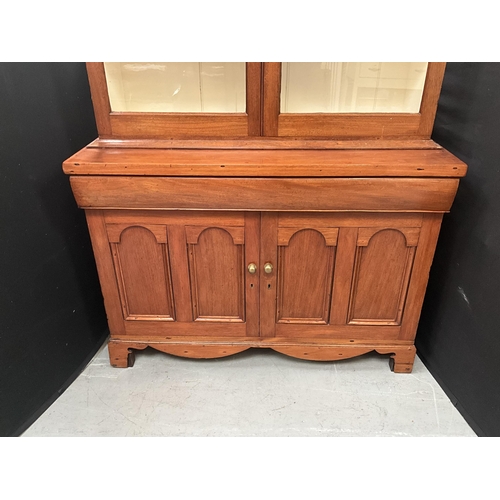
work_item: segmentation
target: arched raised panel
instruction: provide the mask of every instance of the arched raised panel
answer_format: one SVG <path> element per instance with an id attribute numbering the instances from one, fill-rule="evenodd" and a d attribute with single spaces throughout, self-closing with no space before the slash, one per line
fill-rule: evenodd
<path id="1" fill-rule="evenodd" d="M 108 234 L 111 244 L 124 318 L 128 320 L 161 320 L 174 321 L 174 314 L 169 260 L 166 248 L 166 228 L 161 226 L 143 227 L 137 226 L 109 225 Z"/>
<path id="2" fill-rule="evenodd" d="M 332 289 L 336 239 L 338 230 L 329 228 L 319 229 L 289 228 L 280 228 L 278 232 L 278 286 L 277 319 L 278 323 L 297 323 L 328 324 L 329 313 Z"/>
<path id="3" fill-rule="evenodd" d="M 360 228 L 358 233 L 357 250 L 355 262 L 350 301 L 348 319 L 348 324 L 371 325 L 400 325 L 415 253 L 415 247 L 418 241 L 419 228 Z"/>
<path id="4" fill-rule="evenodd" d="M 420 232 L 420 228 L 416 227 L 404 228 L 388 228 L 380 227 L 368 228 L 364 227 L 359 229 L 358 234 L 357 246 L 367 246 L 373 236 L 381 231 L 386 230 L 392 230 L 397 231 L 404 236 L 406 242 L 406 246 L 416 246 L 418 242 Z"/>
<path id="5" fill-rule="evenodd" d="M 186 232 L 186 239 L 187 243 L 192 244 L 197 244 L 200 236 L 203 232 L 212 228 L 205 226 L 186 226 L 185 230 Z M 226 226 L 228 227 L 218 228 L 225 231 L 231 235 L 234 244 L 240 245 L 244 243 L 244 234 L 245 228 L 238 226 L 235 227 L 231 226 Z"/>
<path id="6" fill-rule="evenodd" d="M 196 321 L 241 322 L 245 321 L 244 292 L 244 268 L 243 249 L 244 235 L 243 228 L 229 228 L 233 231 L 215 227 L 201 228 L 191 231 L 186 226 L 186 236 L 188 245 L 189 261 L 189 272 L 191 285 L 193 309 L 193 315 Z"/>
<path id="7" fill-rule="evenodd" d="M 143 224 L 137 225 L 125 224 L 108 224 L 106 228 L 109 242 L 116 243 L 120 243 L 123 232 L 130 230 L 135 227 L 140 228 L 147 229 L 155 238 L 158 243 L 166 243 L 167 241 L 166 236 L 167 234 L 165 225 L 149 224 Z"/>

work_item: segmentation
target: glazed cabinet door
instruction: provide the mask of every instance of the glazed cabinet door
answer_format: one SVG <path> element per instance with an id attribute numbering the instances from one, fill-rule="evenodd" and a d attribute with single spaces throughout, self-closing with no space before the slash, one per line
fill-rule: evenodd
<path id="1" fill-rule="evenodd" d="M 404 317 L 404 313 L 421 230 L 423 216 L 419 214 L 372 214 L 280 213 L 276 214 L 263 214 L 262 222 L 261 329 L 263 335 L 271 337 L 322 338 L 387 340 L 400 338 Z M 428 258 L 422 255 L 420 260 Z"/>
<path id="2" fill-rule="evenodd" d="M 354 63 L 342 62 L 285 62 L 281 63 L 263 63 L 263 114 L 262 127 L 263 135 L 268 137 L 343 138 L 347 139 L 372 137 L 381 138 L 430 138 L 445 67 L 445 63 L 361 62 Z"/>
<path id="3" fill-rule="evenodd" d="M 109 278 L 101 277 L 101 282 L 107 281 L 108 290 L 104 291 L 108 316 L 116 317 L 118 335 L 149 336 L 254 336 L 258 335 L 258 283 L 247 269 L 250 263 L 258 260 L 259 214 L 229 213 L 153 212 L 131 211 L 106 211 L 88 214 L 91 231 L 101 230 L 100 238 L 93 234 L 93 242 L 105 238 L 106 243 L 94 252 L 101 262 L 100 275 L 113 276 L 114 287 L 109 285 Z"/>
<path id="4" fill-rule="evenodd" d="M 241 138 L 260 135 L 261 123 L 261 63 L 221 62 L 109 62 L 105 63 L 86 63 L 98 130 L 101 139 L 126 139 L 130 140 L 153 139 L 220 139 L 228 137 Z"/>

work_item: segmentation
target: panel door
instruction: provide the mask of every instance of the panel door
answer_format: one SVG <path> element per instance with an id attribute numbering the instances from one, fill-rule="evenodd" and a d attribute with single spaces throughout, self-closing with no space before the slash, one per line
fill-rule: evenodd
<path id="1" fill-rule="evenodd" d="M 106 213 L 106 229 L 116 280 L 117 290 L 125 334 L 154 336 L 169 335 L 197 335 L 237 336 L 258 335 L 258 279 L 247 271 L 250 262 L 258 262 L 258 214 L 204 213 L 118 212 L 110 211 Z"/>
<path id="2" fill-rule="evenodd" d="M 316 219 L 314 215 L 305 218 L 295 214 L 286 214 L 262 213 L 261 269 L 261 335 L 266 337 L 301 334 L 308 336 L 329 324 L 339 229 L 333 221 Z"/>
<path id="3" fill-rule="evenodd" d="M 143 223 L 137 224 L 108 224 L 106 228 L 112 255 L 123 318 L 126 321 L 175 321 L 175 310 L 173 300 L 172 282 L 170 261 L 167 246 L 167 233 L 165 225 Z"/>
<path id="4" fill-rule="evenodd" d="M 356 250 L 347 322 L 350 325 L 400 325 L 416 249 L 420 232 L 420 228 L 397 227 L 381 228 L 358 228 Z"/>
<path id="5" fill-rule="evenodd" d="M 307 338 L 367 339 L 376 340 L 398 339 L 400 333 L 404 310 L 422 224 L 422 215 L 390 214 L 347 214 L 281 213 L 277 214 L 264 214 L 262 220 L 261 329 L 264 336 Z M 265 263 L 271 266 L 266 274 Z"/>

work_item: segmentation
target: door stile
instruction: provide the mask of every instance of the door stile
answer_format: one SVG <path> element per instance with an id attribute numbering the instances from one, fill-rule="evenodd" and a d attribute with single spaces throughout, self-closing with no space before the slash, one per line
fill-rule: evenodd
<path id="1" fill-rule="evenodd" d="M 347 321 L 348 312 L 351 293 L 351 289 L 356 252 L 356 248 L 358 233 L 358 227 L 344 227 L 339 229 L 339 235 L 337 248 L 336 265 L 334 276 L 331 310 L 330 315 L 330 324 L 335 325 L 345 325 Z"/>
<path id="2" fill-rule="evenodd" d="M 167 224 L 168 246 L 170 261 L 177 264 L 171 267 L 174 302 L 176 314 L 176 320 L 179 322 L 193 322 L 192 302 L 189 271 L 185 237 L 185 229 L 184 225 L 175 225 Z"/>
<path id="3" fill-rule="evenodd" d="M 259 270 L 261 266 L 260 261 L 260 248 L 259 244 L 260 240 L 261 224 L 259 212 L 246 212 L 245 217 L 245 292 L 246 318 L 247 327 L 246 336 L 258 337 L 260 329 L 259 319 L 260 303 L 260 277 Z M 248 267 L 251 263 L 257 265 L 257 271 L 253 274 L 249 272 Z"/>
<path id="4" fill-rule="evenodd" d="M 261 215 L 261 234 L 260 257 L 259 273 L 260 277 L 260 337 L 274 337 L 276 333 L 277 282 L 276 275 L 277 277 L 278 221 L 278 213 L 274 212 L 263 212 Z M 266 263 L 269 263 L 274 267 L 270 273 L 265 272 L 264 267 Z"/>

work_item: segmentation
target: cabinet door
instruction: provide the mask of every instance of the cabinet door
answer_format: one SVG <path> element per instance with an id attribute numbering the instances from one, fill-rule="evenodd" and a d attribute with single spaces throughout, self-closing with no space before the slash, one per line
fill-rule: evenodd
<path id="1" fill-rule="evenodd" d="M 357 234 L 356 249 L 347 321 L 348 325 L 400 325 L 420 231 L 418 227 L 363 227 L 358 229 Z"/>
<path id="2" fill-rule="evenodd" d="M 429 138 L 431 133 L 445 67 L 444 63 L 341 63 L 327 62 L 295 63 L 263 63 L 263 135 L 276 137 L 337 138 L 373 137 L 378 138 Z"/>
<path id="3" fill-rule="evenodd" d="M 123 317 L 127 321 L 175 321 L 175 314 L 173 300 L 171 269 L 167 241 L 167 234 L 166 227 L 161 224 L 151 224 L 143 223 L 130 223 L 106 224 L 107 234 L 112 254 Z"/>
<path id="4" fill-rule="evenodd" d="M 104 213 L 106 235 L 116 282 L 116 293 L 123 323 L 122 333 L 126 335 L 169 336 L 204 335 L 235 336 L 258 336 L 258 280 L 246 270 L 250 262 L 258 262 L 258 242 L 259 214 L 166 212 L 109 211 Z"/>
<path id="5" fill-rule="evenodd" d="M 162 62 L 116 63 L 86 63 L 99 135 L 100 139 L 186 139 L 236 137 L 241 138 L 260 135 L 261 63 L 212 63 L 206 62 L 174 63 Z"/>
<path id="6" fill-rule="evenodd" d="M 261 335 L 267 337 L 277 335 L 294 335 L 303 333 L 307 336 L 314 335 L 315 327 L 324 327 L 329 324 L 333 282 L 335 268 L 339 228 L 335 226 L 333 221 L 300 214 L 278 214 L 264 213 L 262 217 L 261 286 Z"/>
<path id="7" fill-rule="evenodd" d="M 422 215 L 390 214 L 357 215 L 353 214 L 307 214 L 263 214 L 262 225 L 262 265 L 267 261 L 273 267 L 271 273 L 261 273 L 261 329 L 264 336 L 319 338 L 323 337 L 345 339 L 398 339 L 401 329 L 405 305 L 422 224 Z"/>

